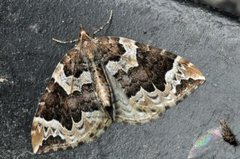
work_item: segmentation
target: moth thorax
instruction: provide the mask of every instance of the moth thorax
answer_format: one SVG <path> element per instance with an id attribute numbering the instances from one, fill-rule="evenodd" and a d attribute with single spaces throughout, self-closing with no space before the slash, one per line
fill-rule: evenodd
<path id="1" fill-rule="evenodd" d="M 89 34 L 81 27 L 80 29 L 79 38 L 83 41 L 90 39 Z"/>
<path id="2" fill-rule="evenodd" d="M 95 44 L 91 41 L 83 41 L 82 46 L 82 50 L 84 54 L 89 58 L 87 59 L 93 59 L 94 57 L 94 53 L 96 49 L 96 48 Z"/>

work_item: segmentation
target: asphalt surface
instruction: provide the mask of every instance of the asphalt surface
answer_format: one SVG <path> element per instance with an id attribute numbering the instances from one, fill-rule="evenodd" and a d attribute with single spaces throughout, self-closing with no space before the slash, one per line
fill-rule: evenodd
<path id="1" fill-rule="evenodd" d="M 132 158 L 137 159 L 186 159 L 196 137 L 211 128 L 219 126 L 219 119 L 226 119 L 235 134 L 240 140 L 240 111 L 239 107 L 240 91 L 239 81 L 240 77 L 240 23 L 228 17 L 188 3 L 170 0 L 135 0 L 131 1 L 123 0 L 112 1 L 108 0 L 81 1 L 77 0 L 68 1 L 50 0 L 28 0 L 23 1 L 1 0 L 0 5 L 0 133 L 0 158 L 42 158 L 53 159 L 57 158 L 108 159 Z M 38 155 L 33 155 L 25 151 L 32 151 L 30 134 L 32 121 L 41 92 L 45 89 L 48 80 L 60 59 L 73 45 L 61 45 L 51 41 L 53 37 L 61 39 L 77 39 L 80 23 L 91 33 L 108 19 L 109 9 L 113 10 L 112 24 L 98 35 L 112 35 L 132 38 L 140 42 L 148 43 L 168 50 L 188 59 L 197 66 L 205 74 L 207 81 L 203 85 L 182 102 L 167 111 L 164 116 L 153 122 L 138 126 L 119 124 L 114 124 L 99 138 L 93 142 L 70 150 Z M 240 152 L 239 147 L 234 148 L 227 143 L 219 140 L 203 158 L 232 159 L 240 158 Z"/>

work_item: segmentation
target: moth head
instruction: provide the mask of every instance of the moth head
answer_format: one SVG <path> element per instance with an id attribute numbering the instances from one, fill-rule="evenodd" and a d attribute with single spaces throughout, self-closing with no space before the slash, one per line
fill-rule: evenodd
<path id="1" fill-rule="evenodd" d="M 89 41 L 91 38 L 90 39 L 89 35 L 82 26 L 81 24 L 80 28 L 79 37 L 80 40 L 85 41 Z"/>

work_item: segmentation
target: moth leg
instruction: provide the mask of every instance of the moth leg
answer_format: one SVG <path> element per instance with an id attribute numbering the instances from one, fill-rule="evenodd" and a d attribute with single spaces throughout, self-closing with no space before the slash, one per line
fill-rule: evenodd
<path id="1" fill-rule="evenodd" d="M 113 13 L 111 9 L 110 12 L 109 18 L 105 24 L 100 27 L 100 28 L 95 31 L 94 30 L 93 37 L 94 38 L 97 33 L 104 29 L 104 27 L 110 23 L 112 18 Z"/>
<path id="2" fill-rule="evenodd" d="M 52 39 L 52 40 L 58 43 L 65 44 L 78 42 L 79 40 L 80 39 L 76 39 L 67 41 L 60 40 L 53 38 Z"/>

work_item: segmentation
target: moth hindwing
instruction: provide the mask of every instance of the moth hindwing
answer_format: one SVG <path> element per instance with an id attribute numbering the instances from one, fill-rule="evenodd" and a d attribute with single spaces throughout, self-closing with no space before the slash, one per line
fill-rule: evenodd
<path id="1" fill-rule="evenodd" d="M 34 117 L 31 131 L 33 151 L 35 153 L 40 153 L 70 148 L 90 141 L 102 134 L 107 127 L 113 122 L 124 122 L 132 124 L 141 124 L 157 118 L 160 114 L 180 101 L 187 95 L 203 83 L 205 79 L 201 72 L 191 63 L 183 58 L 167 51 L 134 41 L 130 39 L 121 37 L 100 37 L 92 38 L 81 28 L 79 40 L 75 47 L 69 51 L 57 65 L 53 73 L 50 81 L 38 104 L 38 108 Z"/>

